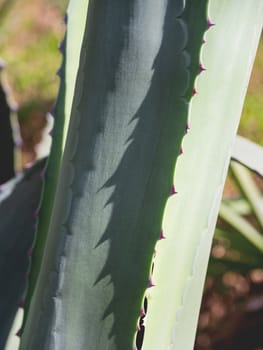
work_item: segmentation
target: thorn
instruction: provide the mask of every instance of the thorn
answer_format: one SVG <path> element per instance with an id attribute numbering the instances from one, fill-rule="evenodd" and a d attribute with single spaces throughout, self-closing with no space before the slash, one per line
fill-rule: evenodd
<path id="1" fill-rule="evenodd" d="M 154 287 L 155 286 L 153 282 L 152 277 L 150 277 L 148 283 L 148 288 Z"/>
<path id="2" fill-rule="evenodd" d="M 56 75 L 61 78 L 62 76 L 62 68 L 61 67 L 57 70 Z"/>
<path id="3" fill-rule="evenodd" d="M 22 331 L 20 328 L 15 335 L 18 337 L 21 337 L 22 333 Z"/>
<path id="4" fill-rule="evenodd" d="M 202 44 L 205 44 L 206 42 L 206 40 L 204 38 L 202 41 Z"/>
<path id="5" fill-rule="evenodd" d="M 195 87 L 193 90 L 193 95 L 194 97 L 197 93 L 197 89 Z"/>
<path id="6" fill-rule="evenodd" d="M 18 306 L 19 304 L 19 308 L 24 308 L 25 303 L 23 299 L 20 300 Z"/>
<path id="7" fill-rule="evenodd" d="M 68 20 L 68 16 L 69 15 L 65 14 L 64 18 L 64 22 L 67 26 Z"/>
<path id="8" fill-rule="evenodd" d="M 146 314 L 144 308 L 142 308 L 140 313 L 141 315 L 141 317 L 145 317 Z"/>
<path id="9" fill-rule="evenodd" d="M 199 73 L 201 73 L 207 69 L 200 63 L 199 66 Z"/>
<path id="10" fill-rule="evenodd" d="M 185 129 L 186 131 L 187 133 L 190 128 L 189 123 L 187 121 Z"/>
<path id="11" fill-rule="evenodd" d="M 165 239 L 166 238 L 163 230 L 161 230 L 160 235 L 160 240 Z"/>
<path id="12" fill-rule="evenodd" d="M 172 195 L 176 194 L 177 192 L 174 185 L 172 185 L 171 194 Z"/>
<path id="13" fill-rule="evenodd" d="M 216 24 L 213 23 L 213 21 L 212 23 L 210 19 L 208 19 L 207 22 L 207 28 L 209 29 Z"/>
<path id="14" fill-rule="evenodd" d="M 45 170 L 43 170 L 40 172 L 40 176 L 43 181 L 45 177 Z"/>
<path id="15" fill-rule="evenodd" d="M 182 148 L 181 146 L 179 153 L 179 155 L 182 155 L 184 153 Z"/>
<path id="16" fill-rule="evenodd" d="M 30 257 L 32 256 L 32 248 L 29 248 L 28 253 L 27 251 L 27 256 Z"/>
<path id="17" fill-rule="evenodd" d="M 34 218 L 37 219 L 39 214 L 39 208 L 37 208 L 34 213 Z"/>

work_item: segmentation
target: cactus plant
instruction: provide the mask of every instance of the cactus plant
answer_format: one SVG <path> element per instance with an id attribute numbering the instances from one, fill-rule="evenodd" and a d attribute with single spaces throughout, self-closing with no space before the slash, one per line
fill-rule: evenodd
<path id="1" fill-rule="evenodd" d="M 72 1 L 79 16 L 86 22 L 84 37 L 75 38 L 82 46 L 77 75 L 73 98 L 69 103 L 72 108 L 66 144 L 61 165 L 55 172 L 58 176 L 58 188 L 52 187 L 50 197 L 54 203 L 51 221 L 49 213 L 41 244 L 45 247 L 43 260 L 40 253 L 33 261 L 42 260 L 37 282 L 34 289 L 21 340 L 21 349 L 129 349 L 140 347 L 144 331 L 143 349 L 192 349 L 203 282 L 224 180 L 231 152 L 231 144 L 233 140 L 260 31 L 263 5 L 256 1 L 246 2 L 216 0 L 210 1 L 210 12 L 216 26 L 206 38 L 208 42 L 201 55 L 207 71 L 201 76 L 198 92 L 191 105 L 191 130 L 184 142 L 184 151 L 181 147 L 182 139 L 188 127 L 188 104 L 194 88 L 195 77 L 203 67 L 198 60 L 205 29 L 213 25 L 206 15 L 207 1 L 152 0 L 144 1 L 128 0 L 119 1 L 86 1 L 82 8 L 79 1 Z M 162 241 L 155 258 L 154 248 L 159 237 Z M 172 181 L 176 162 L 175 189 Z M 48 172 L 52 173 L 54 162 L 50 162 Z M 222 64 L 227 51 L 228 64 Z M 47 241 L 43 244 L 48 229 Z"/>

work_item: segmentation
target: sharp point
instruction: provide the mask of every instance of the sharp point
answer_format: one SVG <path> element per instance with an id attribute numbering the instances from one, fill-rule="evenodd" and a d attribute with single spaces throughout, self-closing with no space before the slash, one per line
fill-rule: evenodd
<path id="1" fill-rule="evenodd" d="M 171 191 L 171 195 L 173 195 L 177 193 L 177 192 L 174 185 L 172 185 Z"/>
<path id="2" fill-rule="evenodd" d="M 207 23 L 207 28 L 209 29 L 216 24 L 214 23 L 208 18 Z"/>

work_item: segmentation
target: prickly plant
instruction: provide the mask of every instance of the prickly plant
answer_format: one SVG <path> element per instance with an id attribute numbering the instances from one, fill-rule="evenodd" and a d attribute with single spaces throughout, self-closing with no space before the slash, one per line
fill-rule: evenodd
<path id="1" fill-rule="evenodd" d="M 69 104 L 71 111 L 66 143 L 58 173 L 58 187 L 52 189 L 52 214 L 40 239 L 45 247 L 37 279 L 27 314 L 21 342 L 21 349 L 137 349 L 192 349 L 203 283 L 217 214 L 231 151 L 231 145 L 237 127 L 243 99 L 261 27 L 263 4 L 256 1 L 246 2 L 219 0 L 210 1 L 209 18 L 207 14 L 207 1 L 154 0 L 100 1 L 77 1 L 72 2 L 70 15 L 83 19 L 85 30 L 79 37 L 74 25 L 68 27 L 71 39 L 81 44 L 81 53 L 75 62 L 72 84 L 74 92 Z M 191 128 L 182 146 L 182 139 L 189 127 L 189 103 L 194 93 L 190 108 Z M 62 78 L 66 81 L 68 60 L 65 55 Z M 203 41 L 207 41 L 202 51 L 202 64 L 198 61 Z M 195 78 L 201 71 L 200 84 L 194 85 Z M 32 265 L 41 258 L 41 254 L 32 260 Z M 52 173 L 52 161 L 47 171 Z M 205 37 L 204 31 L 213 27 Z M 68 35 L 65 43 L 70 46 Z"/>
<path id="2" fill-rule="evenodd" d="M 1 243 L 0 248 L 0 282 L 1 286 L 0 303 L 0 349 L 3 349 L 16 313 L 18 308 L 23 306 L 23 296 L 25 289 L 27 277 L 29 258 L 31 254 L 31 248 L 35 230 L 35 225 L 36 219 L 34 214 L 39 202 L 42 184 L 40 174 L 45 164 L 45 160 L 38 162 L 32 167 L 19 174 L 13 179 L 1 186 L 0 191 L 0 239 Z"/>

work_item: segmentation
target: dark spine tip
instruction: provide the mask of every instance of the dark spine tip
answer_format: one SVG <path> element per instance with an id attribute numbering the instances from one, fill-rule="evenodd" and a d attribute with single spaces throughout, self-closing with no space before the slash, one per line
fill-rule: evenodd
<path id="1" fill-rule="evenodd" d="M 201 73 L 207 69 L 200 63 L 199 66 L 199 73 Z"/>
<path id="2" fill-rule="evenodd" d="M 64 22 L 67 26 L 68 20 L 68 14 L 66 13 L 64 17 Z"/>
<path id="3" fill-rule="evenodd" d="M 32 256 L 32 248 L 29 248 L 28 252 L 27 250 L 27 256 L 30 257 Z"/>
<path id="4" fill-rule="evenodd" d="M 209 18 L 207 21 L 207 28 L 209 29 L 213 26 L 215 25 Z"/>
<path id="5" fill-rule="evenodd" d="M 171 194 L 172 195 L 176 194 L 177 192 L 174 185 L 172 185 Z"/>
<path id="6" fill-rule="evenodd" d="M 24 300 L 22 299 L 19 301 L 19 305 L 18 303 L 19 308 L 24 308 L 25 304 Z"/>
<path id="7" fill-rule="evenodd" d="M 15 335 L 20 338 L 22 334 L 22 330 L 20 328 L 16 333 Z"/>
<path id="8" fill-rule="evenodd" d="M 45 177 L 45 170 L 42 170 L 40 173 L 40 178 L 43 180 Z"/>
<path id="9" fill-rule="evenodd" d="M 181 155 L 185 152 L 183 152 L 183 148 L 181 146 L 179 153 L 179 155 Z"/>
<path id="10" fill-rule="evenodd" d="M 148 288 L 151 288 L 155 286 L 153 282 L 152 276 L 151 278 L 150 276 L 148 283 Z"/>
<path id="11" fill-rule="evenodd" d="M 195 87 L 193 90 L 193 95 L 194 97 L 197 93 L 197 89 Z"/>
<path id="12" fill-rule="evenodd" d="M 160 240 L 162 240 L 166 238 L 163 230 L 161 230 L 160 235 Z"/>
<path id="13" fill-rule="evenodd" d="M 56 74 L 60 79 L 62 76 L 62 68 L 61 67 L 57 70 Z"/>

